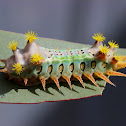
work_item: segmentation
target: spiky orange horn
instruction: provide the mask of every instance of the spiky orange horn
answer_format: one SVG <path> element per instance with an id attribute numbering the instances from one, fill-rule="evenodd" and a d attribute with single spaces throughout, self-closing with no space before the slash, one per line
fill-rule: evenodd
<path id="1" fill-rule="evenodd" d="M 118 61 L 117 64 L 116 68 L 113 70 L 118 70 L 126 67 L 126 62 L 122 61 Z"/>
<path id="2" fill-rule="evenodd" d="M 42 84 L 44 91 L 46 90 L 45 85 L 46 87 L 46 81 L 44 77 L 40 76 L 39 78 Z"/>
<path id="3" fill-rule="evenodd" d="M 121 60 L 124 61 L 126 61 L 126 56 L 121 56 Z"/>
<path id="4" fill-rule="evenodd" d="M 126 77 L 126 74 L 120 73 L 121 72 L 112 71 L 108 71 L 104 74 L 111 76 L 121 76 Z"/>
<path id="5" fill-rule="evenodd" d="M 108 79 L 110 78 L 107 78 L 104 74 L 99 72 L 95 72 L 94 74 L 100 78 L 104 80 L 110 84 L 114 86 L 116 86 Z"/>

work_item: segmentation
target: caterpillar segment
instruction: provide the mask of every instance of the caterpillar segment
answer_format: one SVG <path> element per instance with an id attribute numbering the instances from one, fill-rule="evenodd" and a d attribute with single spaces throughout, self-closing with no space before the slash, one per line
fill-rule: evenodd
<path id="1" fill-rule="evenodd" d="M 0 69 L 0 72 L 2 72 L 10 79 L 14 81 L 18 84 L 21 84 L 25 86 L 32 86 L 37 85 L 41 83 L 44 91 L 45 89 L 46 91 L 46 84 L 51 83 L 55 83 L 59 91 L 60 91 L 60 82 L 65 80 L 68 84 L 71 90 L 72 90 L 72 86 L 71 81 L 76 80 L 80 82 L 83 88 L 84 87 L 85 89 L 84 81 L 86 78 L 90 80 L 93 84 L 99 88 L 99 86 L 96 82 L 94 78 L 97 77 L 104 80 L 110 84 L 114 86 L 115 86 L 108 78 L 107 76 L 122 76 L 126 77 L 126 75 L 122 73 L 115 71 L 126 67 L 126 56 L 122 56 L 115 54 L 115 49 L 119 47 L 117 43 L 112 41 L 108 42 L 109 46 L 107 46 L 102 42 L 106 39 L 105 38 L 102 33 L 93 34 L 95 35 L 91 37 L 96 40 L 94 44 L 91 48 L 73 49 L 70 48 L 66 50 L 52 49 L 41 47 L 34 42 L 34 40 L 38 38 L 36 33 L 32 31 L 28 31 L 28 33 L 25 33 L 27 43 L 24 49 L 20 49 L 17 47 L 18 43 L 19 42 L 15 41 L 10 42 L 8 47 L 12 50 L 13 54 L 13 55 L 6 59 L 0 59 L 0 62 L 4 63 L 5 65 L 3 69 Z"/>

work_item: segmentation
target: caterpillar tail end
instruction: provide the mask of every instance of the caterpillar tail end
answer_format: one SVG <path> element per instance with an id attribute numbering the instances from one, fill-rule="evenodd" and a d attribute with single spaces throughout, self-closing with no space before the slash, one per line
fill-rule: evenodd
<path id="1" fill-rule="evenodd" d="M 124 61 L 126 61 L 126 56 L 121 56 L 121 60 Z"/>
<path id="2" fill-rule="evenodd" d="M 126 67 L 126 62 L 124 61 L 119 61 L 117 64 L 117 68 L 113 70 L 117 70 L 122 69 Z"/>

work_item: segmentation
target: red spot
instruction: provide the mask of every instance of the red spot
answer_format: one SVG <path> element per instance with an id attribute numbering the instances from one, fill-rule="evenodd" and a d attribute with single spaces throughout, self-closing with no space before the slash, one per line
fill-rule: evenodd
<path id="1" fill-rule="evenodd" d="M 112 59 L 112 64 L 116 64 L 118 62 L 115 58 L 114 56 Z"/>
<path id="2" fill-rule="evenodd" d="M 38 46 L 40 45 L 36 44 L 37 47 L 40 47 Z"/>
<path id="3" fill-rule="evenodd" d="M 102 61 L 105 61 L 106 57 L 107 56 L 103 53 L 99 52 L 99 54 L 97 54 L 97 58 Z"/>
<path id="4" fill-rule="evenodd" d="M 41 63 L 43 63 L 44 59 L 41 59 Z"/>
<path id="5" fill-rule="evenodd" d="M 55 50 L 58 50 L 58 47 L 56 47 Z"/>

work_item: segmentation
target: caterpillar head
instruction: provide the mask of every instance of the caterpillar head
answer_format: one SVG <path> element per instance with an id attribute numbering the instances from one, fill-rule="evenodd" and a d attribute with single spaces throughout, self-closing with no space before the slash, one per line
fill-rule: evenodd
<path id="1" fill-rule="evenodd" d="M 115 42 L 113 40 L 108 42 L 109 46 L 105 46 L 107 45 L 105 43 L 104 46 L 102 42 L 106 39 L 103 35 L 104 34 L 99 33 L 95 34 L 93 34 L 95 35 L 91 37 L 96 40 L 94 44 L 88 51 L 98 59 L 98 60 L 103 61 L 104 61 L 110 64 L 111 67 L 112 65 L 113 70 L 116 70 L 121 69 L 126 67 L 126 56 L 120 56 L 115 54 L 115 49 L 119 47 L 119 45 Z"/>
<path id="2" fill-rule="evenodd" d="M 17 41 L 13 41 L 9 43 L 9 48 L 12 49 L 13 55 L 6 59 L 1 59 L 0 61 L 5 64 L 5 68 L 0 70 L 0 72 L 3 72 L 8 74 L 9 75 L 13 75 L 15 77 L 20 78 L 20 77 L 24 78 L 25 76 L 30 77 L 34 74 L 33 73 L 31 69 L 35 69 L 37 72 L 36 68 L 37 70 L 38 65 L 43 63 L 44 59 L 44 57 L 40 54 L 39 50 L 39 46 L 34 42 L 34 39 L 38 39 L 36 38 L 37 34 L 35 34 L 32 30 L 31 32 L 27 31 L 29 32 L 25 34 L 27 42 L 27 43 L 24 49 L 20 49 L 17 47 L 18 43 Z"/>

